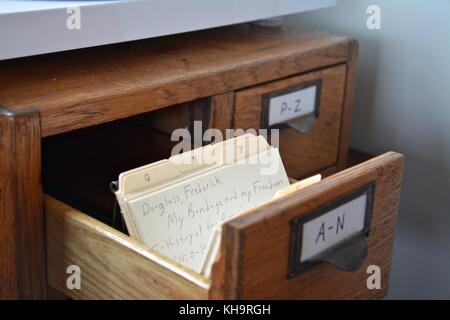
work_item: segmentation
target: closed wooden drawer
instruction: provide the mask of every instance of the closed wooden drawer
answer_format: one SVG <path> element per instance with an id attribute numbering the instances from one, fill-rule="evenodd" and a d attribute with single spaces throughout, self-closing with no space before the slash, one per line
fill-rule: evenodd
<path id="1" fill-rule="evenodd" d="M 292 91 L 314 85 L 318 93 L 316 97 L 317 109 L 315 123 L 309 132 L 301 132 L 289 127 L 280 128 L 279 145 L 281 154 L 288 174 L 292 177 L 299 178 L 328 169 L 332 172 L 337 169 L 341 141 L 345 138 L 341 135 L 343 115 L 344 97 L 346 85 L 346 64 L 337 66 L 260 85 L 235 92 L 234 127 L 246 130 L 251 128 L 258 129 L 264 127 L 264 120 L 268 97 L 282 95 L 287 92 Z"/>
<path id="2" fill-rule="evenodd" d="M 253 210 L 226 223 L 223 231 L 220 255 L 213 268 L 211 278 L 206 278 L 179 266 L 121 232 L 66 204 L 49 196 L 45 196 L 47 230 L 48 280 L 50 286 L 76 299 L 304 299 L 357 299 L 380 298 L 386 294 L 388 287 L 394 230 L 399 199 L 403 162 L 403 155 L 391 152 L 331 176 L 321 182 Z M 353 272 L 344 272 L 327 263 L 321 263 L 309 270 L 294 277 L 290 273 L 293 253 L 297 245 L 292 241 L 293 221 L 307 217 L 318 210 L 343 199 L 369 185 L 373 193 L 369 231 L 365 236 L 368 244 L 367 255 Z M 379 266 L 381 273 L 381 288 L 372 290 L 367 287 L 367 268 L 372 265 Z M 77 265 L 81 271 L 81 288 L 70 290 L 67 286 L 67 267 Z"/>

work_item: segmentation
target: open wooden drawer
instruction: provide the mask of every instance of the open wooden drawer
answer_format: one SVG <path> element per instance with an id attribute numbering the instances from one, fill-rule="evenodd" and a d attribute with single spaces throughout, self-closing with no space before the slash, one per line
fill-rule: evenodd
<path id="1" fill-rule="evenodd" d="M 222 235 L 220 254 L 213 268 L 211 277 L 207 278 L 178 266 L 120 231 L 102 222 L 96 218 L 46 194 L 48 282 L 50 286 L 73 298 L 80 299 L 300 299 L 352 299 L 381 298 L 386 294 L 388 287 L 394 231 L 399 200 L 403 162 L 403 155 L 390 152 L 333 175 L 314 185 L 281 198 L 226 223 Z M 293 251 L 296 244 L 292 240 L 293 222 L 298 218 L 305 217 L 334 202 L 339 201 L 369 185 L 373 191 L 371 218 L 367 239 L 368 251 L 360 266 L 351 272 L 344 272 L 326 263 L 320 263 L 309 270 L 294 277 L 289 276 Z M 67 268 L 72 265 L 79 266 L 81 273 L 81 288 L 70 290 L 67 285 Z M 370 265 L 379 266 L 381 273 L 381 289 L 369 289 L 367 285 L 368 274 L 367 269 Z M 115 140 L 113 149 L 121 145 Z M 69 138 L 63 142 L 70 147 Z M 43 163 L 56 164 L 48 159 Z M 44 145 L 44 151 L 52 147 Z M 81 162 L 81 169 L 87 170 Z M 61 179 L 66 179 L 61 175 L 57 175 Z"/>

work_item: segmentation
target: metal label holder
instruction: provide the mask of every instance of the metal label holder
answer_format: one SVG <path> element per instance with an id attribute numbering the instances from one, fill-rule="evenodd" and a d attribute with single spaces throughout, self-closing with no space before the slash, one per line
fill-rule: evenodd
<path id="1" fill-rule="evenodd" d="M 315 124 L 320 114 L 320 104 L 322 89 L 322 80 L 318 79 L 298 86 L 295 86 L 280 90 L 271 92 L 262 96 L 262 109 L 261 128 L 266 129 L 280 129 L 291 128 L 301 133 L 309 133 L 315 126 Z M 297 91 L 305 89 L 311 87 L 317 87 L 316 94 L 314 112 L 289 120 L 284 123 L 269 125 L 270 103 L 271 99 Z"/>
<path id="2" fill-rule="evenodd" d="M 354 271 L 362 264 L 368 253 L 368 245 L 367 238 L 370 232 L 370 227 L 372 215 L 375 184 L 372 183 L 367 186 L 352 193 L 344 197 L 327 204 L 303 217 L 292 220 L 291 225 L 291 236 L 290 255 L 288 279 L 292 279 L 299 275 L 304 273 L 322 263 L 327 263 L 332 265 L 338 269 L 345 272 L 350 272 Z M 324 251 L 307 261 L 301 262 L 301 254 L 303 230 L 303 225 L 307 222 L 315 219 L 363 195 L 366 194 L 367 198 L 365 212 L 364 228 L 358 234 L 346 239 L 339 243 Z"/>

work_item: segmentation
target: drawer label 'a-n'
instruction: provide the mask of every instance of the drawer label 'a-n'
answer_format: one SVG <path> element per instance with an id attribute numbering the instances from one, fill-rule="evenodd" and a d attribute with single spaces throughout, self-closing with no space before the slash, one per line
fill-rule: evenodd
<path id="1" fill-rule="evenodd" d="M 340 244 L 362 235 L 368 235 L 370 227 L 370 221 L 372 209 L 374 186 L 370 185 L 345 197 L 328 204 L 301 218 L 294 219 L 292 222 L 290 271 L 288 276 L 290 278 L 311 268 L 321 261 L 320 256 L 327 252 L 328 255 L 331 250 L 340 250 Z"/>

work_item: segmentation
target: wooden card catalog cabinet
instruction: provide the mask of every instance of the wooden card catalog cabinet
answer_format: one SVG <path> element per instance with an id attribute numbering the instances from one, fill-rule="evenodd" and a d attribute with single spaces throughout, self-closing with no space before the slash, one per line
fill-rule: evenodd
<path id="1" fill-rule="evenodd" d="M 342 36 L 319 32 L 305 33 L 294 28 L 270 29 L 239 25 L 230 27 L 102 47 L 0 62 L 0 146 L 2 178 L 0 184 L 1 243 L 6 245 L 2 258 L 0 298 L 50 298 L 48 289 L 76 299 L 364 299 L 384 297 L 388 289 L 393 240 L 401 183 L 403 157 L 393 151 L 346 169 L 357 50 L 357 42 Z M 183 127 L 195 132 L 195 120 L 202 120 L 201 129 L 218 128 L 223 132 L 231 128 L 250 129 L 279 128 L 281 157 L 291 178 L 298 179 L 320 172 L 326 179 L 303 190 L 287 195 L 227 222 L 223 228 L 218 256 L 209 278 L 183 268 L 128 236 L 114 209 L 114 196 L 107 187 L 120 172 L 168 157 L 174 143 L 169 136 L 174 128 Z M 68 266 L 78 266 L 81 271 L 81 288 L 67 287 Z M 380 289 L 367 287 L 368 267 L 380 268 Z"/>

